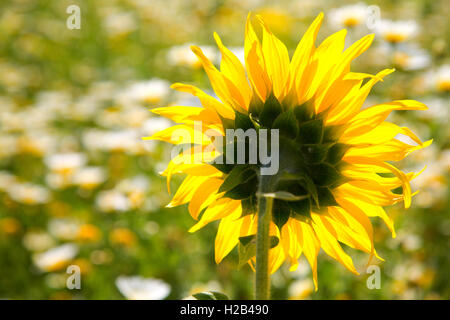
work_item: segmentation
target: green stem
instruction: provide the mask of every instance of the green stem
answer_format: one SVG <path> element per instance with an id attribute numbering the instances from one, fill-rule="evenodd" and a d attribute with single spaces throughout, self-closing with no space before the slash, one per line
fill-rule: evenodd
<path id="1" fill-rule="evenodd" d="M 272 176 L 260 176 L 259 187 L 258 194 L 259 192 L 258 203 L 258 217 L 256 241 L 255 292 L 255 299 L 260 300 L 270 300 L 270 286 L 269 263 L 269 257 L 270 241 L 269 230 L 272 217 L 273 198 L 264 197 L 262 194 L 270 192 Z"/>

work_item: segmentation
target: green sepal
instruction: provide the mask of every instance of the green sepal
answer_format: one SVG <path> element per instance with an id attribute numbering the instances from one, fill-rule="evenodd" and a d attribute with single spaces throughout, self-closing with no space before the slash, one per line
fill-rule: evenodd
<path id="1" fill-rule="evenodd" d="M 315 184 L 309 176 L 305 174 L 306 175 L 302 175 L 301 180 L 298 181 L 301 186 L 305 189 L 306 189 L 309 194 L 310 194 L 316 205 L 319 205 L 319 200 L 318 191 Z"/>
<path id="2" fill-rule="evenodd" d="M 249 110 L 248 108 L 249 114 L 252 114 L 256 117 L 254 118 L 259 118 L 259 116 L 264 106 L 264 104 L 257 94 L 254 94 L 253 93 L 252 98 L 249 104 Z"/>
<path id="3" fill-rule="evenodd" d="M 326 161 L 331 164 L 337 164 L 342 158 L 350 147 L 349 145 L 344 144 L 340 143 L 336 143 L 330 148 L 328 152 Z"/>
<path id="4" fill-rule="evenodd" d="M 235 123 L 234 119 L 232 119 L 224 118 L 223 116 L 219 115 L 218 115 L 221 120 L 223 127 L 224 130 L 229 129 L 233 129 L 235 127 Z"/>
<path id="5" fill-rule="evenodd" d="M 235 114 L 235 118 L 234 129 L 242 129 L 245 131 L 249 129 L 255 129 L 254 125 L 252 121 L 249 116 L 236 111 Z"/>
<path id="6" fill-rule="evenodd" d="M 339 138 L 343 132 L 346 128 L 346 126 L 342 125 L 328 125 L 324 127 L 323 140 L 323 142 L 336 142 Z"/>
<path id="7" fill-rule="evenodd" d="M 220 186 L 218 191 L 219 193 L 231 190 L 240 184 L 241 184 L 246 182 L 256 175 L 255 171 L 251 167 L 247 165 L 236 165 L 231 171 L 225 178 L 224 182 Z"/>
<path id="8" fill-rule="evenodd" d="M 272 220 L 279 229 L 281 232 L 281 230 L 284 225 L 288 221 L 290 214 L 290 208 L 287 202 L 285 201 L 275 199 L 273 205 L 272 216 Z"/>
<path id="9" fill-rule="evenodd" d="M 306 162 L 311 163 L 319 163 L 325 160 L 329 151 L 329 150 L 332 146 L 332 144 L 328 143 L 326 144 L 310 144 L 302 145 L 301 147 L 302 155 Z"/>
<path id="10" fill-rule="evenodd" d="M 314 105 L 309 101 L 304 103 L 293 108 L 294 112 L 295 115 L 299 123 L 302 123 L 313 119 L 315 115 Z"/>
<path id="11" fill-rule="evenodd" d="M 319 187 L 330 186 L 342 177 L 340 173 L 332 166 L 326 163 L 319 163 L 321 164 L 310 165 L 309 168 L 310 175 L 314 183 Z"/>
<path id="12" fill-rule="evenodd" d="M 241 217 L 243 217 L 251 214 L 255 214 L 257 210 L 257 201 L 256 196 L 250 196 L 250 197 L 241 201 L 242 212 Z"/>
<path id="13" fill-rule="evenodd" d="M 224 196 L 222 197 L 227 197 L 235 200 L 239 200 L 246 199 L 255 194 L 257 189 L 257 179 L 256 174 L 254 177 L 249 179 L 247 182 L 240 184 L 233 188 L 225 192 Z"/>
<path id="14" fill-rule="evenodd" d="M 280 135 L 283 135 L 291 139 L 295 139 L 298 133 L 299 128 L 298 123 L 293 111 L 289 109 L 289 111 L 281 113 L 275 120 L 272 125 L 273 130 L 274 129 L 279 129 Z"/>
<path id="15" fill-rule="evenodd" d="M 335 199 L 329 188 L 325 187 L 324 187 L 317 188 L 317 189 L 319 204 L 318 208 L 324 208 L 330 206 L 337 206 L 338 204 Z"/>
<path id="16" fill-rule="evenodd" d="M 221 155 L 217 157 L 216 157 L 213 162 L 209 163 L 209 164 L 213 166 L 220 171 L 226 174 L 228 174 L 232 171 L 235 166 L 234 164 L 218 163 L 217 164 L 217 159 L 221 159 L 221 162 L 225 162 L 225 155 Z"/>
<path id="17" fill-rule="evenodd" d="M 275 96 L 271 93 L 265 102 L 262 110 L 259 116 L 259 121 L 262 126 L 267 128 L 271 128 L 274 121 L 278 116 L 278 115 L 282 113 L 282 108 L 280 103 Z"/>
<path id="18" fill-rule="evenodd" d="M 297 215 L 306 216 L 310 216 L 311 208 L 310 199 L 308 198 L 309 199 L 304 199 L 302 200 L 289 202 L 288 204 L 290 208 L 294 214 L 292 214 L 295 219 L 295 214 Z"/>
<path id="19" fill-rule="evenodd" d="M 298 139 L 302 144 L 316 144 L 321 142 L 322 141 L 323 131 L 323 122 L 320 118 L 315 120 L 311 120 L 300 124 L 299 128 Z"/>

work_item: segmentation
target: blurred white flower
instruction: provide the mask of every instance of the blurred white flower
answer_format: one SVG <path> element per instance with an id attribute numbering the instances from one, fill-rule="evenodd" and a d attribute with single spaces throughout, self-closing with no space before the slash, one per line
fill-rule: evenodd
<path id="1" fill-rule="evenodd" d="M 301 300 L 306 298 L 313 292 L 314 288 L 313 281 L 309 278 L 305 278 L 307 279 L 302 279 L 294 281 L 289 287 L 288 291 L 289 299 L 297 300 Z"/>
<path id="2" fill-rule="evenodd" d="M 16 176 L 6 171 L 0 171 L 0 191 L 6 191 L 13 185 L 17 182 L 17 180 Z"/>
<path id="3" fill-rule="evenodd" d="M 376 25 L 376 32 L 386 41 L 393 44 L 399 43 L 410 39 L 419 32 L 419 27 L 417 23 L 413 20 L 398 21 L 384 20 L 380 20 Z"/>
<path id="4" fill-rule="evenodd" d="M 41 271 L 48 272 L 59 270 L 64 267 L 77 255 L 78 251 L 78 247 L 73 244 L 66 244 L 50 249 L 42 253 L 36 254 L 33 257 L 33 262 Z"/>
<path id="5" fill-rule="evenodd" d="M 201 66 L 201 62 L 197 57 L 191 50 L 191 47 L 192 44 L 188 43 L 183 45 L 173 46 L 167 53 L 167 59 L 169 63 L 175 66 L 184 66 L 192 68 L 197 68 Z M 207 58 L 213 63 L 217 63 L 219 56 L 218 51 L 214 47 L 208 46 L 199 46 Z"/>
<path id="6" fill-rule="evenodd" d="M 422 101 L 429 109 L 417 113 L 417 117 L 420 119 L 431 120 L 435 121 L 439 123 L 448 123 L 450 114 L 450 110 L 448 107 L 446 100 L 436 97 L 431 97 Z"/>
<path id="7" fill-rule="evenodd" d="M 138 276 L 119 276 L 116 280 L 116 285 L 119 290 L 127 299 L 132 300 L 161 300 L 165 298 L 169 295 L 171 290 L 170 285 L 161 280 L 157 279 L 149 278 L 145 278 Z"/>
<path id="8" fill-rule="evenodd" d="M 140 106 L 135 106 L 121 112 L 121 123 L 124 127 L 139 128 L 143 125 L 147 119 L 151 117 L 151 112 L 145 108 L 144 108 Z"/>
<path id="9" fill-rule="evenodd" d="M 441 66 L 437 69 L 430 72 L 426 75 L 426 81 L 428 86 L 433 90 L 435 90 L 443 92 L 450 92 L 450 64 L 446 64 Z"/>
<path id="10" fill-rule="evenodd" d="M 128 179 L 123 180 L 117 185 L 115 189 L 124 194 L 128 197 L 129 203 L 132 208 L 136 208 L 140 207 L 143 203 L 145 199 L 146 192 L 148 191 L 149 185 L 149 178 L 145 176 L 136 176 L 136 177 Z"/>
<path id="11" fill-rule="evenodd" d="M 130 202 L 127 196 L 120 192 L 115 190 L 108 190 L 100 192 L 96 199 L 96 203 L 100 210 L 107 213 L 112 212 L 121 212 L 129 210 L 131 206 Z"/>
<path id="12" fill-rule="evenodd" d="M 49 233 L 56 238 L 63 240 L 74 240 L 77 236 L 79 232 L 80 225 L 76 221 L 68 219 L 53 219 L 49 222 L 48 227 Z"/>
<path id="13" fill-rule="evenodd" d="M 424 50 L 415 46 L 410 45 L 406 46 L 406 45 L 400 47 L 393 52 L 393 61 L 396 66 L 402 69 L 407 71 L 418 70 L 428 67 L 430 65 L 431 61 L 430 55 Z"/>
<path id="14" fill-rule="evenodd" d="M 116 13 L 110 13 L 105 16 L 103 23 L 105 29 L 108 34 L 113 37 L 118 36 L 129 34 L 137 28 L 136 18 L 133 13 L 127 12 L 118 12 Z"/>
<path id="15" fill-rule="evenodd" d="M 329 15 L 330 23 L 337 28 L 344 27 L 354 27 L 362 24 L 366 22 L 367 17 L 368 13 L 368 6 L 365 4 L 360 2 L 355 4 L 343 6 L 336 9 L 330 10 Z"/>
<path id="16" fill-rule="evenodd" d="M 22 240 L 23 242 L 24 247 L 31 251 L 43 251 L 48 249 L 53 246 L 55 241 L 53 239 L 47 232 L 43 231 L 28 231 L 24 236 Z"/>
<path id="17" fill-rule="evenodd" d="M 128 129 L 122 129 L 114 131 L 106 131 L 94 129 L 84 131 L 82 140 L 85 147 L 89 150 L 95 150 L 111 152 L 119 152 L 140 153 L 143 149 L 144 145 L 142 142 L 140 134 L 136 130 Z"/>
<path id="18" fill-rule="evenodd" d="M 47 203 L 50 197 L 49 191 L 45 188 L 41 186 L 36 185 L 29 183 L 15 183 L 8 191 L 10 198 L 18 202 L 30 205 L 40 204 Z"/>
<path id="19" fill-rule="evenodd" d="M 38 156 L 42 156 L 53 152 L 57 145 L 57 136 L 53 133 L 42 131 L 35 131 L 33 132 L 26 132 L 21 136 L 17 139 L 17 143 L 18 151 L 22 153 L 32 154 Z"/>
<path id="20" fill-rule="evenodd" d="M 431 207 L 440 199 L 444 199 L 447 194 L 447 190 L 448 186 L 445 176 L 445 168 L 438 161 L 434 161 L 428 165 L 425 171 L 417 177 L 411 181 L 413 188 L 420 191 L 415 198 L 415 202 L 417 206 L 426 208 Z"/>
<path id="21" fill-rule="evenodd" d="M 64 175 L 70 175 L 74 173 L 76 169 L 80 168 L 85 164 L 87 160 L 85 155 L 81 153 L 62 153 L 58 154 L 54 154 L 50 155 L 45 158 L 45 162 L 51 171 L 57 173 Z"/>
<path id="22" fill-rule="evenodd" d="M 154 78 L 147 81 L 143 81 L 134 83 L 129 86 L 122 91 L 117 95 L 117 100 L 120 104 L 124 105 L 143 104 L 155 104 L 159 103 L 167 97 L 170 91 L 170 84 L 168 81 L 156 78 Z"/>
<path id="23" fill-rule="evenodd" d="M 79 186 L 84 189 L 92 189 L 96 187 L 102 183 L 106 180 L 106 174 L 104 169 L 100 167 L 83 167 L 75 172 L 72 178 L 73 184 Z"/>
<path id="24" fill-rule="evenodd" d="M 150 136 L 173 125 L 173 123 L 169 120 L 165 118 L 159 117 L 152 117 L 147 120 L 144 123 L 141 129 L 143 135 Z"/>
<path id="25" fill-rule="evenodd" d="M 9 157 L 17 153 L 17 144 L 18 138 L 17 140 L 16 136 L 10 135 L 0 135 L 0 159 L 3 158 Z"/>

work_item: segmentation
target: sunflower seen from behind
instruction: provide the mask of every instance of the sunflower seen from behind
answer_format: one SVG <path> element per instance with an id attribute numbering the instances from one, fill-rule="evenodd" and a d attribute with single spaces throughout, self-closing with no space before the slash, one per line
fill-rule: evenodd
<path id="1" fill-rule="evenodd" d="M 255 17 L 263 32 L 260 40 L 248 16 L 245 31 L 245 68 L 233 53 L 225 47 L 216 33 L 214 37 L 222 56 L 220 71 L 209 61 L 198 47 L 193 46 L 192 50 L 200 60 L 218 100 L 194 86 L 177 83 L 171 87 L 176 90 L 190 93 L 200 100 L 202 107 L 174 106 L 152 109 L 155 113 L 173 120 L 177 124 L 150 137 L 180 146 L 189 146 L 189 152 L 181 152 L 173 158 L 164 172 L 169 186 L 172 174 L 184 174 L 186 177 L 174 195 L 169 207 L 188 204 L 189 213 L 197 222 L 189 231 L 194 232 L 214 221 L 220 221 L 215 241 L 215 259 L 218 264 L 238 245 L 243 248 L 257 232 L 258 183 L 263 179 L 260 173 L 262 163 L 221 164 L 214 160 L 224 156 L 213 149 L 219 136 L 226 148 L 235 148 L 234 144 L 225 142 L 226 129 L 279 130 L 279 167 L 277 173 L 268 179 L 270 187 L 267 191 L 274 196 L 269 233 L 272 241 L 269 253 L 269 271 L 273 274 L 286 260 L 290 265 L 290 270 L 296 270 L 300 256 L 304 254 L 312 269 L 314 283 L 317 290 L 317 257 L 321 248 L 353 273 L 358 274 L 349 255 L 342 248 L 342 244 L 360 250 L 380 259 L 374 247 L 373 230 L 370 218 L 381 218 L 395 237 L 394 223 L 383 208 L 402 201 L 408 209 L 413 195 L 409 182 L 419 173 L 403 173 L 390 162 L 399 161 L 415 150 L 428 146 L 432 141 L 422 142 L 410 129 L 385 121 L 393 110 L 426 110 L 425 104 L 412 100 L 400 100 L 382 103 L 366 108 L 361 108 L 373 86 L 395 70 L 385 69 L 374 75 L 349 71 L 351 62 L 367 50 L 373 41 L 373 35 L 367 35 L 344 50 L 346 30 L 339 31 L 329 36 L 319 46 L 314 45 L 323 18 L 320 13 L 304 34 L 291 59 L 286 47 L 269 29 L 260 16 Z M 254 267 L 256 257 L 242 249 L 241 261 Z M 399 135 L 407 136 L 415 144 L 408 144 L 398 139 Z M 191 140 L 175 134 L 181 130 L 190 134 Z"/>

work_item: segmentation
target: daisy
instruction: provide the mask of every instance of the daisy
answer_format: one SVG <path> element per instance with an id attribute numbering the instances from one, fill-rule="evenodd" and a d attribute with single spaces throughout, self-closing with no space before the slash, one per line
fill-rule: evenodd
<path id="1" fill-rule="evenodd" d="M 354 4 L 345 6 L 330 11 L 329 15 L 331 24 L 332 24 L 336 27 L 354 27 L 362 24 L 366 22 L 368 10 L 368 6 L 363 3 Z"/>
<path id="2" fill-rule="evenodd" d="M 376 29 L 383 39 L 388 42 L 392 44 L 403 42 L 411 38 L 419 32 L 419 28 L 416 22 L 412 20 L 401 21 L 381 20 L 376 24 Z"/>
<path id="3" fill-rule="evenodd" d="M 116 280 L 116 285 L 119 290 L 127 299 L 132 300 L 161 300 L 165 298 L 169 295 L 171 289 L 169 285 L 162 280 L 149 278 L 145 278 L 138 276 L 119 276 Z"/>

